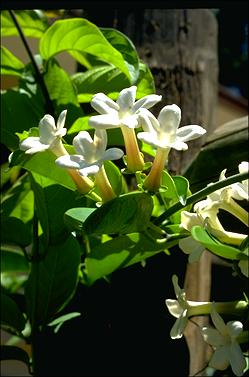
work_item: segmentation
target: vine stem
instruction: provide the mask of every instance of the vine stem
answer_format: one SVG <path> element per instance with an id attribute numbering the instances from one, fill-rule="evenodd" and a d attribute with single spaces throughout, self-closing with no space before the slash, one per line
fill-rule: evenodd
<path id="1" fill-rule="evenodd" d="M 13 21 L 13 22 L 17 29 L 21 39 L 24 45 L 35 71 L 35 76 L 40 86 L 45 99 L 46 105 L 46 112 L 53 116 L 54 116 L 54 110 L 52 102 L 49 96 L 49 94 L 42 75 L 36 62 L 33 55 L 31 50 L 27 42 L 23 32 L 21 28 L 13 11 L 9 9 L 9 13 Z"/>
<path id="2" fill-rule="evenodd" d="M 179 202 L 178 202 L 171 207 L 169 208 L 162 214 L 154 220 L 154 224 L 157 225 L 161 224 L 169 217 L 173 214 L 189 205 L 197 202 L 204 198 L 208 195 L 215 191 L 232 184 L 238 182 L 248 179 L 249 173 L 249 172 L 244 172 L 246 173 L 241 173 L 233 175 L 223 180 L 214 183 L 209 185 L 203 189 L 202 189 L 190 196 L 186 199 L 186 203 L 184 205 Z"/>

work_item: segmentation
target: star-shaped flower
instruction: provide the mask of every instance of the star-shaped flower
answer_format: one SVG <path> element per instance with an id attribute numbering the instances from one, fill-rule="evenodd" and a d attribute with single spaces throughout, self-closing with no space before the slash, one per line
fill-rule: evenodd
<path id="1" fill-rule="evenodd" d="M 215 328 L 203 327 L 201 331 L 205 341 L 211 345 L 214 349 L 214 352 L 209 362 L 209 366 L 218 370 L 225 370 L 230 364 L 234 374 L 241 377 L 246 366 L 246 361 L 244 357 L 238 342 L 237 341 L 238 336 L 242 333 L 243 329 L 243 324 L 239 321 L 229 321 L 226 325 L 221 316 L 217 312 L 214 303 L 211 310 L 211 317 Z"/>
<path id="2" fill-rule="evenodd" d="M 140 109 L 139 112 L 141 122 L 144 132 L 139 132 L 137 135 L 138 138 L 153 147 L 157 148 L 166 149 L 173 148 L 177 150 L 183 150 L 183 151 L 188 149 L 187 141 L 193 140 L 205 134 L 207 130 L 197 125 L 192 125 L 184 126 L 178 129 L 181 119 L 181 109 L 175 104 L 165 106 L 162 110 L 161 110 L 157 119 L 156 119 L 152 113 L 145 109 Z"/>
<path id="3" fill-rule="evenodd" d="M 184 290 L 179 287 L 178 282 L 178 277 L 175 275 L 173 275 L 172 280 L 174 288 L 175 293 L 177 300 L 168 299 L 164 300 L 169 311 L 173 316 L 177 318 L 177 319 L 170 332 L 171 339 L 178 339 L 182 337 L 188 321 L 189 316 L 198 315 L 198 308 L 200 311 L 200 315 L 203 311 L 203 308 L 210 304 L 207 302 L 199 302 L 188 300 L 186 300 L 186 294 Z"/>
<path id="4" fill-rule="evenodd" d="M 97 93 L 93 98 L 91 102 L 91 106 L 101 115 L 92 116 L 89 120 L 89 125 L 97 129 L 104 129 L 122 127 L 127 127 L 133 129 L 139 126 L 138 115 L 138 110 L 142 108 L 148 109 L 161 100 L 161 96 L 152 94 L 144 97 L 135 102 L 136 93 L 137 87 L 132 85 L 131 87 L 123 89 L 120 93 L 116 102 L 112 100 L 103 93 Z"/>
<path id="5" fill-rule="evenodd" d="M 25 151 L 26 154 L 32 154 L 50 149 L 56 153 L 57 149 L 62 137 L 66 134 L 67 130 L 64 126 L 67 110 L 65 110 L 60 113 L 56 126 L 54 118 L 51 115 L 47 114 L 43 117 L 39 123 L 39 137 L 29 137 L 20 142 L 20 149 Z"/>
<path id="6" fill-rule="evenodd" d="M 123 150 L 116 148 L 111 148 L 106 150 L 107 142 L 107 135 L 105 130 L 96 130 L 94 136 L 94 140 L 87 131 L 81 131 L 73 140 L 73 145 L 75 149 L 78 154 L 70 155 L 65 155 L 60 157 L 55 160 L 56 164 L 61 167 L 73 169 L 77 169 L 82 176 L 94 175 L 98 173 L 102 165 L 104 160 L 115 160 L 121 158 L 123 155 Z"/>

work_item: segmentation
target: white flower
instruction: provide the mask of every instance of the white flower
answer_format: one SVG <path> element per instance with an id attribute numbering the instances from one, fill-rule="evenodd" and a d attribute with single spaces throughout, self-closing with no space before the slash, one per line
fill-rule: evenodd
<path id="1" fill-rule="evenodd" d="M 78 154 L 72 155 L 68 155 L 62 156 L 56 159 L 55 163 L 61 167 L 73 169 L 77 169 L 82 176 L 94 175 L 98 173 L 102 165 L 104 160 L 115 160 L 121 158 L 123 155 L 123 150 L 116 148 L 111 148 L 106 151 L 107 141 L 107 135 L 105 130 L 96 130 L 94 136 L 94 140 L 87 131 L 81 131 L 73 140 L 73 145 L 75 149 Z"/>
<path id="2" fill-rule="evenodd" d="M 59 142 L 61 142 L 61 138 L 66 134 L 67 130 L 64 126 L 67 110 L 65 110 L 60 113 L 56 126 L 54 118 L 51 115 L 47 114 L 43 117 L 39 123 L 39 137 L 29 137 L 24 140 L 20 142 L 20 149 L 25 151 L 26 154 L 32 154 L 44 151 L 48 149 L 52 149 L 57 147 Z"/>
<path id="3" fill-rule="evenodd" d="M 213 303 L 211 311 L 211 317 L 216 329 L 213 328 L 203 327 L 201 331 L 205 341 L 211 345 L 214 349 L 214 352 L 209 362 L 209 366 L 218 370 L 225 370 L 230 364 L 234 374 L 237 376 L 243 375 L 243 371 L 246 366 L 246 362 L 238 342 L 236 340 L 238 336 L 243 330 L 243 324 L 239 321 L 229 321 L 226 325 L 221 316 L 217 312 Z"/>
<path id="4" fill-rule="evenodd" d="M 202 313 L 204 307 L 210 303 L 206 302 L 199 302 L 188 300 L 186 300 L 186 294 L 184 290 L 179 287 L 178 282 L 178 277 L 175 275 L 173 275 L 172 278 L 174 289 L 177 300 L 168 299 L 164 300 L 169 311 L 173 316 L 177 318 L 177 319 L 170 332 L 171 339 L 178 339 L 182 337 L 185 329 L 187 325 L 188 319 L 189 316 Z"/>
<path id="5" fill-rule="evenodd" d="M 192 125 L 184 126 L 178 129 L 180 123 L 181 117 L 181 110 L 177 105 L 173 104 L 166 106 L 161 110 L 157 119 L 156 119 L 152 113 L 145 109 L 140 109 L 139 113 L 142 126 L 145 132 L 139 132 L 137 135 L 138 138 L 148 144 L 156 148 L 166 149 L 171 148 L 178 150 L 187 150 L 188 146 L 185 141 L 193 140 L 205 134 L 207 130 L 197 125 Z"/>
<path id="6" fill-rule="evenodd" d="M 151 108 L 155 104 L 161 100 L 161 96 L 152 94 L 153 95 L 148 95 L 135 102 L 136 93 L 137 87 L 132 85 L 130 88 L 123 89 L 120 93 L 116 102 L 112 100 L 103 93 L 99 93 L 94 96 L 91 102 L 92 107 L 101 115 L 92 116 L 89 120 L 89 125 L 97 129 L 106 129 L 110 128 L 123 127 L 134 128 L 139 126 L 138 117 L 138 110 L 141 108 Z"/>
<path id="7" fill-rule="evenodd" d="M 205 247 L 197 241 L 192 238 L 192 236 L 190 236 L 179 240 L 179 246 L 182 251 L 187 254 L 189 254 L 188 261 L 189 263 L 193 263 L 198 261 L 205 250 Z"/>

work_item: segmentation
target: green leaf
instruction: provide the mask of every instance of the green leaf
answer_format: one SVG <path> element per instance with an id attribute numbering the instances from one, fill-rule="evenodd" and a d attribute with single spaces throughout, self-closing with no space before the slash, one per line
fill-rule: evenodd
<path id="1" fill-rule="evenodd" d="M 89 234 L 113 234 L 118 233 L 123 234 L 141 231 L 146 229 L 150 220 L 153 207 L 153 202 L 151 196 L 144 193 L 132 192 L 121 196 L 103 204 L 100 208 L 96 209 L 86 220 L 84 223 L 84 229 Z"/>
<path id="2" fill-rule="evenodd" d="M 44 78 L 46 86 L 48 90 L 50 99 L 55 103 L 57 112 L 57 116 L 63 110 L 68 109 L 66 123 L 71 125 L 77 118 L 83 115 L 83 113 L 79 105 L 75 88 L 71 79 L 67 72 L 63 69 L 55 59 L 51 58 L 46 66 L 46 70 L 44 74 Z"/>
<path id="3" fill-rule="evenodd" d="M 88 121 L 90 117 L 91 116 L 86 116 L 82 117 L 79 117 L 72 125 L 68 130 L 67 133 L 67 135 L 69 135 L 77 133 L 81 131 L 88 130 L 92 130 L 92 128 L 88 125 Z"/>
<path id="4" fill-rule="evenodd" d="M 33 205 L 34 201 L 33 197 L 33 193 L 30 186 L 30 181 L 28 176 L 29 175 L 25 174 L 19 178 L 15 183 L 4 195 L 1 202 L 1 214 L 4 216 L 10 216 L 18 218 L 25 223 L 29 222 L 33 217 Z"/>
<path id="5" fill-rule="evenodd" d="M 24 362 L 28 367 L 30 363 L 29 360 L 29 355 L 21 348 L 15 346 L 3 345 L 2 347 L 1 345 L 1 350 L 0 355 L 1 353 L 0 360 L 16 360 Z"/>
<path id="6" fill-rule="evenodd" d="M 241 254 L 240 250 L 228 245 L 220 243 L 220 242 L 209 235 L 205 229 L 200 226 L 194 226 L 191 230 L 192 237 L 197 241 L 199 242 L 209 250 L 216 255 L 230 260 L 236 260 L 240 259 Z"/>
<path id="7" fill-rule="evenodd" d="M 120 69 L 130 80 L 130 75 L 124 60 L 120 52 L 113 48 L 100 31 L 98 27 L 85 19 L 74 18 L 74 19 L 59 20 L 53 23 L 48 29 L 42 37 L 40 41 L 40 52 L 43 58 L 46 60 L 61 52 L 66 51 L 73 55 L 79 63 L 86 65 L 86 54 L 90 54 L 99 58 L 109 64 L 111 64 Z"/>
<path id="8" fill-rule="evenodd" d="M 64 215 L 64 219 L 65 223 L 70 231 L 77 230 L 82 231 L 84 222 L 90 214 L 96 210 L 95 208 L 90 208 L 81 207 L 77 208 L 72 208 L 66 211 Z"/>
<path id="9" fill-rule="evenodd" d="M 1 94 L 1 108 L 5 110 L 1 112 L 1 142 L 6 145 L 9 149 L 14 150 L 18 148 L 19 144 L 18 137 L 14 134 L 17 132 L 22 132 L 27 129 L 37 126 L 40 120 L 44 114 L 44 109 L 43 104 L 38 98 L 36 94 L 32 94 L 22 89 L 22 93 L 11 89 L 12 90 L 3 91 Z"/>
<path id="10" fill-rule="evenodd" d="M 29 270 L 29 264 L 27 260 L 24 256 L 22 251 L 19 249 L 9 245 L 3 245 L 5 246 L 1 246 L 1 272 L 28 272 Z"/>
<path id="11" fill-rule="evenodd" d="M 33 268 L 26 285 L 26 295 L 30 319 L 32 316 L 32 311 L 36 304 L 36 320 L 39 325 L 44 325 L 50 322 L 59 311 L 63 309 L 73 296 L 78 282 L 78 272 L 80 261 L 80 248 L 78 243 L 74 237 L 71 234 L 64 242 L 55 246 L 48 246 L 46 250 L 45 258 L 37 263 L 33 264 Z"/>
<path id="12" fill-rule="evenodd" d="M 1 75 L 9 75 L 21 77 L 24 67 L 24 64 L 13 54 L 5 47 L 1 45 Z"/>
<path id="13" fill-rule="evenodd" d="M 43 176 L 32 172 L 32 187 L 34 191 L 37 214 L 41 224 L 47 243 L 54 244 L 57 242 L 62 242 L 68 235 L 68 231 L 64 224 L 63 217 L 64 213 L 70 208 L 76 206 L 76 197 L 74 192 L 62 186 L 57 184 L 52 180 Z"/>
<path id="14" fill-rule="evenodd" d="M 138 233 L 133 233 L 131 234 L 120 236 L 97 246 L 92 249 L 85 259 L 85 268 L 84 272 L 87 285 L 91 285 L 98 279 L 110 274 L 118 269 L 123 268 L 142 261 L 157 254 L 162 251 L 167 249 L 167 244 L 159 244 L 144 234 Z"/>
<path id="15" fill-rule="evenodd" d="M 173 176 L 172 178 L 175 184 L 177 195 L 179 200 L 182 205 L 185 205 L 186 203 L 187 197 L 189 193 L 189 184 L 188 180 L 184 177 L 180 176 Z"/>
<path id="16" fill-rule="evenodd" d="M 131 80 L 132 85 L 136 83 L 139 75 L 139 60 L 137 52 L 135 47 L 133 43 L 126 35 L 115 29 L 109 28 L 99 28 L 105 37 L 111 44 L 112 46 L 122 54 L 130 74 Z"/>
<path id="17" fill-rule="evenodd" d="M 154 94 L 156 91 L 154 79 L 151 72 L 149 68 L 146 64 L 141 61 L 139 63 L 139 76 L 136 84 L 137 86 L 137 91 L 136 95 L 137 99 L 138 99 L 150 94 Z"/>
<path id="18" fill-rule="evenodd" d="M 1 325 L 5 327 L 10 328 L 19 332 L 20 332 L 24 329 L 25 325 L 25 320 L 23 315 L 14 300 L 8 296 L 1 292 Z"/>
<path id="19" fill-rule="evenodd" d="M 122 194 L 127 193 L 128 191 L 127 185 L 125 179 L 122 174 L 119 168 L 111 161 L 107 160 L 108 161 L 104 161 L 104 166 L 107 176 L 116 195 L 118 196 Z M 96 191 L 98 194 L 98 191 L 96 187 Z"/>
<path id="20" fill-rule="evenodd" d="M 14 152 L 12 160 L 17 156 L 15 163 L 16 164 L 33 173 L 37 173 L 46 178 L 48 178 L 61 185 L 74 191 L 76 190 L 76 186 L 66 170 L 59 167 L 54 163 L 56 158 L 54 154 L 50 151 L 46 151 L 29 156 L 22 151 L 18 150 Z"/>
<path id="21" fill-rule="evenodd" d="M 50 326 L 56 326 L 54 330 L 54 333 L 57 333 L 64 322 L 68 321 L 81 315 L 81 313 L 77 312 L 72 312 L 59 317 L 54 320 L 47 325 Z"/>
<path id="22" fill-rule="evenodd" d="M 46 17 L 42 11 L 38 10 L 15 10 L 15 14 L 17 21 L 21 28 L 25 36 L 28 37 L 40 38 L 48 27 L 48 21 Z M 1 36 L 12 36 L 16 35 L 19 36 L 18 30 L 14 24 L 12 19 L 8 11 L 6 10 L 1 12 Z"/>
<path id="23" fill-rule="evenodd" d="M 108 65 L 101 66 L 95 67 L 83 73 L 76 73 L 73 77 L 73 82 L 77 90 L 78 94 L 78 99 L 80 103 L 86 102 L 90 102 L 93 95 L 99 92 L 103 92 L 107 95 L 115 91 L 120 91 L 130 85 L 129 81 L 125 74 L 118 69 L 112 66 Z"/>
<path id="24" fill-rule="evenodd" d="M 29 245 L 31 242 L 31 235 L 29 227 L 21 221 L 21 220 L 14 217 L 9 217 L 1 216 L 1 242 L 4 243 L 13 243 L 23 247 Z"/>

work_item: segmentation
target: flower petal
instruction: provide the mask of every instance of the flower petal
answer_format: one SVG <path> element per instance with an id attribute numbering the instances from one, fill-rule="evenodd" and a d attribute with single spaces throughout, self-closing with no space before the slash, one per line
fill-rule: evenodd
<path id="1" fill-rule="evenodd" d="M 188 321 L 187 313 L 187 309 L 186 308 L 182 314 L 182 316 L 177 319 L 172 328 L 170 332 L 170 337 L 173 339 L 178 339 L 182 337 Z"/>
<path id="2" fill-rule="evenodd" d="M 229 345 L 225 345 L 216 349 L 213 354 L 210 361 L 209 362 L 209 366 L 215 369 L 220 370 L 226 370 L 229 365 Z"/>
<path id="3" fill-rule="evenodd" d="M 117 113 L 118 109 L 119 111 L 119 106 L 111 99 L 103 93 L 96 93 L 98 94 L 94 95 L 91 101 L 91 105 L 95 110 L 101 114 L 110 114 Z"/>
<path id="4" fill-rule="evenodd" d="M 137 138 L 141 140 L 147 144 L 151 145 L 153 147 L 157 148 L 161 145 L 157 137 L 157 133 L 155 132 L 141 132 L 137 133 Z"/>
<path id="5" fill-rule="evenodd" d="M 226 338 L 221 335 L 218 330 L 213 328 L 203 327 L 201 330 L 201 332 L 205 341 L 206 342 L 211 345 L 215 347 L 217 347 L 222 346 L 226 344 Z"/>
<path id="6" fill-rule="evenodd" d="M 173 104 L 174 105 L 166 105 L 160 112 L 158 118 L 158 120 L 160 124 L 161 132 L 165 133 L 167 136 L 168 140 L 173 142 L 175 139 L 176 132 L 181 120 L 181 111 L 179 107 L 177 105 Z"/>
<path id="7" fill-rule="evenodd" d="M 60 114 L 58 118 L 57 125 L 57 131 L 61 130 L 61 128 L 62 130 L 65 124 L 65 121 L 67 113 L 67 110 L 63 110 Z"/>
<path id="8" fill-rule="evenodd" d="M 138 111 L 139 119 L 139 125 L 141 125 L 144 131 L 147 132 L 153 132 L 159 133 L 160 131 L 160 125 L 158 121 L 152 113 L 148 110 L 144 108 L 142 108 Z"/>
<path id="9" fill-rule="evenodd" d="M 231 366 L 232 369 L 234 374 L 237 376 L 242 376 L 243 374 L 243 370 L 245 369 L 246 365 L 246 361 L 241 349 L 238 343 L 237 342 L 233 342 L 230 346 L 230 354 L 229 358 Z"/>
<path id="10" fill-rule="evenodd" d="M 80 169 L 82 166 L 81 164 L 83 160 L 83 157 L 80 155 L 65 155 L 58 157 L 55 161 L 56 164 L 61 167 L 64 168 Z"/>
<path id="11" fill-rule="evenodd" d="M 78 134 L 73 140 L 73 145 L 77 153 L 85 157 L 83 158 L 88 161 L 91 161 L 93 154 L 94 156 L 95 150 L 93 142 L 93 141 L 89 132 L 85 131 L 82 131 L 78 133 Z"/>
<path id="12" fill-rule="evenodd" d="M 184 142 L 187 141 L 193 140 L 205 134 L 206 132 L 207 131 L 203 128 L 197 125 L 187 125 L 189 126 L 184 126 L 178 129 L 176 133 L 177 136 L 176 139 Z"/>
<path id="13" fill-rule="evenodd" d="M 57 130 L 55 125 L 55 121 L 53 117 L 51 115 L 47 114 L 40 120 L 39 125 L 39 134 L 41 143 L 46 144 L 51 144 L 53 141 L 55 137 L 55 134 Z"/>
<path id="14" fill-rule="evenodd" d="M 205 249 L 200 243 L 195 240 L 190 236 L 180 240 L 179 242 L 179 246 L 184 253 L 189 254 L 190 254 L 188 259 L 189 263 L 193 263 L 198 261 L 200 258 L 202 254 Z"/>
<path id="15" fill-rule="evenodd" d="M 184 310 L 179 304 L 177 300 L 170 299 L 166 299 L 165 302 L 168 309 L 171 315 L 172 315 L 177 318 L 179 318 L 182 314 Z"/>
<path id="16" fill-rule="evenodd" d="M 189 231 L 191 231 L 192 227 L 196 225 L 202 225 L 202 223 L 198 217 L 196 213 L 192 213 L 187 211 L 182 211 L 181 214 L 181 226 L 185 229 Z"/>
<path id="17" fill-rule="evenodd" d="M 98 173 L 102 164 L 101 162 L 97 162 L 97 163 L 87 165 L 86 163 L 85 166 L 85 167 L 79 170 L 80 175 L 84 176 L 93 175 L 94 175 Z"/>
<path id="18" fill-rule="evenodd" d="M 179 151 L 186 151 L 188 149 L 188 145 L 180 140 L 177 140 L 177 137 L 174 142 L 168 143 L 166 144 L 170 147 Z"/>
<path id="19" fill-rule="evenodd" d="M 228 330 L 224 321 L 220 315 L 218 313 L 215 308 L 215 304 L 213 303 L 212 305 L 211 312 L 210 314 L 213 322 L 216 328 L 223 336 L 227 336 L 228 334 Z"/>
<path id="20" fill-rule="evenodd" d="M 90 117 L 88 122 L 90 126 L 96 128 L 101 129 L 106 129 L 120 127 L 121 125 L 120 119 L 118 118 L 118 114 L 104 114 L 102 115 L 98 115 Z"/>
<path id="21" fill-rule="evenodd" d="M 107 133 L 105 129 L 97 129 L 94 134 L 94 141 L 95 153 L 94 155 L 95 161 L 102 159 L 102 158 L 107 146 Z"/>
<path id="22" fill-rule="evenodd" d="M 29 137 L 22 141 L 21 140 L 20 146 L 19 146 L 21 150 L 25 151 L 26 154 L 32 154 L 43 151 L 47 150 L 50 146 L 49 144 L 44 144 L 40 142 L 40 138 L 38 137 Z"/>
<path id="23" fill-rule="evenodd" d="M 121 119 L 122 125 L 126 126 L 126 127 L 134 129 L 135 128 L 139 126 L 138 117 L 137 115 L 129 115 L 131 116 L 127 116 Z"/>
<path id="24" fill-rule="evenodd" d="M 102 160 L 116 160 L 121 158 L 122 156 L 123 158 L 124 153 L 121 149 L 117 148 L 111 148 L 107 150 L 103 153 Z"/>
<path id="25" fill-rule="evenodd" d="M 239 321 L 229 321 L 226 325 L 229 333 L 231 337 L 232 338 L 236 338 L 243 330 L 243 324 Z"/>
<path id="26" fill-rule="evenodd" d="M 142 98 L 135 102 L 134 106 L 133 107 L 133 112 L 136 112 L 140 107 L 148 109 L 150 108 L 160 101 L 161 101 L 162 97 L 163 96 L 159 95 L 151 94 L 153 95 L 148 95 Z"/>
<path id="27" fill-rule="evenodd" d="M 135 86 L 131 86 L 131 87 L 123 89 L 120 93 L 118 99 L 117 98 L 117 103 L 119 106 L 120 112 L 121 114 L 127 112 L 131 113 L 131 111 L 133 108 L 135 101 L 137 87 Z"/>

